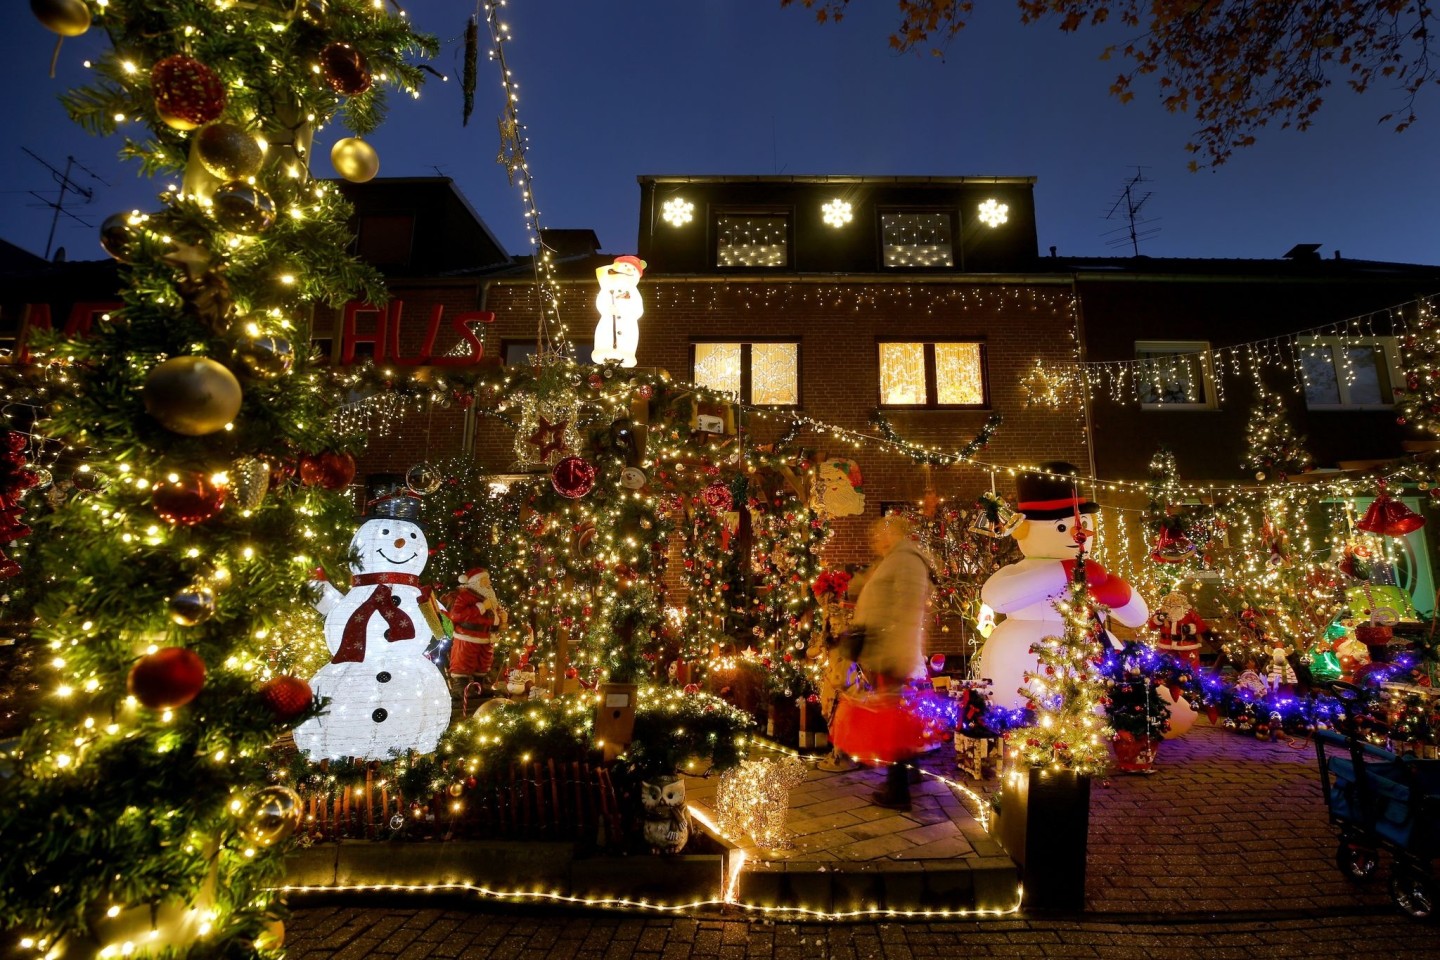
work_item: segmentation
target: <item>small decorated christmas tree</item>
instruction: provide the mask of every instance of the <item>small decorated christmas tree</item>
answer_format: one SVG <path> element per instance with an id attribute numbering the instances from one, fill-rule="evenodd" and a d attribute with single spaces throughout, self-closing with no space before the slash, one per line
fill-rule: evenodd
<path id="1" fill-rule="evenodd" d="M 1396 403 L 1397 423 L 1410 426 L 1429 434 L 1440 435 L 1440 330 L 1432 307 L 1428 301 L 1421 301 L 1419 313 L 1401 340 L 1401 363 L 1403 375 L 1403 388 L 1396 388 L 1397 399 Z"/>
<path id="2" fill-rule="evenodd" d="M 1025 675 L 1030 690 L 1029 707 L 1035 714 L 1035 724 L 1011 731 L 1010 739 L 1019 745 L 1019 757 L 1031 768 L 1068 769 L 1080 774 L 1103 774 L 1108 761 L 1107 742 L 1111 731 L 1098 714 L 1105 695 L 1105 682 L 1099 668 L 1101 628 L 1085 579 L 1085 562 L 1082 554 L 1066 594 L 1055 601 L 1055 607 L 1065 620 L 1063 636 L 1047 637 L 1033 648 L 1039 660 L 1040 673 Z"/>
<path id="3" fill-rule="evenodd" d="M 1247 428 L 1247 452 L 1241 463 L 1242 469 L 1252 472 L 1258 481 L 1274 480 L 1283 482 L 1288 475 L 1301 473 L 1310 469 L 1313 463 L 1312 457 L 1305 448 L 1305 437 L 1297 435 L 1288 418 L 1285 404 L 1279 395 L 1266 389 L 1263 383 L 1259 383 L 1255 404 Z"/>

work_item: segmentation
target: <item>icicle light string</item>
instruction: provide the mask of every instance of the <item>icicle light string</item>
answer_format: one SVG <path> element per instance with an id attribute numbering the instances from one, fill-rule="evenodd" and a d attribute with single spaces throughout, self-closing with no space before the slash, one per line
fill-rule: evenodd
<path id="1" fill-rule="evenodd" d="M 1107 396 L 1114 402 L 1145 402 L 1147 390 L 1166 382 L 1185 384 L 1188 402 L 1201 402 L 1195 390 L 1198 383 L 1208 383 L 1214 386 L 1218 401 L 1224 401 L 1224 370 L 1238 378 L 1271 369 L 1287 369 L 1293 374 L 1293 392 L 1303 393 L 1311 381 L 1303 359 L 1321 349 L 1329 356 L 1342 383 L 1353 384 L 1357 372 L 1349 350 L 1331 350 L 1331 346 L 1361 346 L 1377 337 L 1402 336 L 1419 328 L 1417 322 L 1435 309 L 1438 293 L 1364 314 L 1288 333 L 1222 347 L 1176 351 L 1160 357 L 1137 357 L 1133 359 L 1082 361 L 1047 368 L 1041 360 L 1037 368 L 1049 379 L 1078 379 L 1090 397 Z"/>

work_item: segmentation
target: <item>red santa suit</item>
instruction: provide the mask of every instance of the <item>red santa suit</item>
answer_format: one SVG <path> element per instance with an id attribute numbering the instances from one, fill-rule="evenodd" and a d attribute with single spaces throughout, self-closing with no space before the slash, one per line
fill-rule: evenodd
<path id="1" fill-rule="evenodd" d="M 488 673 L 493 668 L 494 654 L 493 631 L 503 626 L 504 618 L 486 571 L 477 567 L 467 572 L 460 588 L 447 595 L 444 599 L 447 614 L 455 626 L 449 666 L 452 675 L 465 676 Z"/>
<path id="2" fill-rule="evenodd" d="M 1158 633 L 1157 648 L 1188 663 L 1192 669 L 1198 669 L 1200 665 L 1199 652 L 1203 635 L 1209 631 L 1208 624 L 1197 614 L 1183 594 L 1171 593 L 1162 598 L 1159 608 L 1149 620 L 1147 626 Z"/>

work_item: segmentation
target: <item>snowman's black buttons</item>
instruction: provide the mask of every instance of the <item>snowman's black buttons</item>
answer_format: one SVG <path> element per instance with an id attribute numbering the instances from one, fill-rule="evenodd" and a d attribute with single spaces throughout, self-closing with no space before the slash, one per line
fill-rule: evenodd
<path id="1" fill-rule="evenodd" d="M 378 683 L 389 683 L 393 676 L 387 671 L 382 671 L 375 676 Z"/>
<path id="2" fill-rule="evenodd" d="M 372 714 L 372 720 L 377 723 L 384 722 L 388 717 L 388 712 L 383 708 L 376 708 Z"/>
<path id="3" fill-rule="evenodd" d="M 391 604 L 398 607 L 401 602 L 401 598 L 398 596 L 392 595 L 390 599 Z"/>

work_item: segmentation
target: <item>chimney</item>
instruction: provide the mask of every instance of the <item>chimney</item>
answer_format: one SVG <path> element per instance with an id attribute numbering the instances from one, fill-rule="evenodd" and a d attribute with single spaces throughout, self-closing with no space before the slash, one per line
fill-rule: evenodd
<path id="1" fill-rule="evenodd" d="M 1057 248 L 1054 244 L 1049 247 L 1050 258 L 1055 258 L 1057 255 Z"/>
<path id="2" fill-rule="evenodd" d="M 1333 253 L 1333 257 L 1336 261 L 1341 259 L 1341 251 L 1337 248 Z"/>
<path id="3" fill-rule="evenodd" d="M 1295 244 L 1282 258 L 1296 261 L 1316 261 L 1321 259 L 1318 253 L 1321 244 Z"/>

